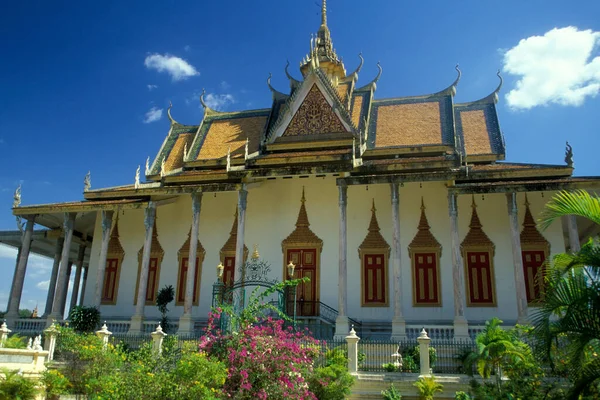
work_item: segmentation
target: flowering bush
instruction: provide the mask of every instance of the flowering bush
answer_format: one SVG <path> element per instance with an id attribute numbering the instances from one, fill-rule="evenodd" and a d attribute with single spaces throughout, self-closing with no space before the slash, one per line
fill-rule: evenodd
<path id="1" fill-rule="evenodd" d="M 55 369 L 47 369 L 44 373 L 42 377 L 42 382 L 44 386 L 47 399 L 58 399 L 59 395 L 68 393 L 68 391 L 71 386 L 69 381 L 62 373 Z"/>
<path id="2" fill-rule="evenodd" d="M 209 328 L 200 343 L 200 349 L 220 359 L 227 365 L 228 373 L 224 387 L 227 397 L 238 399 L 317 399 L 309 389 L 307 378 L 312 372 L 312 362 L 317 353 L 318 342 L 304 332 L 293 332 L 291 328 L 283 329 L 283 320 L 274 320 L 270 318 L 260 321 L 256 324 L 239 325 L 239 332 L 223 333 L 216 328 L 221 309 L 209 315 Z"/>
<path id="3" fill-rule="evenodd" d="M 309 388 L 319 400 L 344 400 L 350 393 L 350 389 L 354 382 L 354 377 L 348 372 L 347 365 L 348 361 L 345 349 L 337 348 L 328 351 L 325 358 L 327 359 L 325 366 L 314 368 L 314 372 L 309 378 Z"/>

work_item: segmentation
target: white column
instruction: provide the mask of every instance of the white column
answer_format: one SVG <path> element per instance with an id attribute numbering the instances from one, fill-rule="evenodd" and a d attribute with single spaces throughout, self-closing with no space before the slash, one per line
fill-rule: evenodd
<path id="1" fill-rule="evenodd" d="M 102 294 L 104 279 L 106 265 L 108 246 L 110 238 L 112 223 L 113 211 L 102 210 L 101 215 L 102 219 L 101 223 L 102 227 L 102 239 L 100 252 L 97 271 L 97 276 L 95 286 L 95 294 L 93 306 L 99 308 L 101 303 Z"/>
<path id="2" fill-rule="evenodd" d="M 392 340 L 401 340 L 406 338 L 406 324 L 403 315 L 401 285 L 402 281 L 401 266 L 401 253 L 400 230 L 399 199 L 399 183 L 390 183 L 391 191 L 392 219 L 393 228 L 392 249 L 392 262 L 394 313 L 392 324 Z"/>
<path id="3" fill-rule="evenodd" d="M 521 324 L 527 323 L 527 319 L 528 309 L 525 284 L 520 237 L 518 214 L 517 197 L 515 192 L 506 194 L 510 227 L 511 235 L 512 251 L 516 294 L 518 318 L 517 322 Z"/>
<path id="4" fill-rule="evenodd" d="M 48 317 L 48 323 L 51 324 L 53 320 L 63 320 L 63 304 L 62 299 L 66 297 L 67 286 L 69 277 L 68 275 L 69 263 L 69 256 L 74 227 L 75 215 L 74 213 L 64 213 L 64 241 L 56 288 L 54 301 L 53 303 L 52 312 Z"/>
<path id="5" fill-rule="evenodd" d="M 458 219 L 457 194 L 453 193 L 448 193 L 448 201 L 451 230 L 452 260 L 454 303 L 454 337 L 458 339 L 469 339 L 468 328 L 468 322 L 464 315 L 465 305 L 465 298 L 463 292 L 464 279 L 463 278 L 463 261 L 460 248 L 460 241 L 458 229 Z"/>
<path id="6" fill-rule="evenodd" d="M 184 312 L 179 321 L 178 335 L 190 335 L 194 333 L 194 326 L 192 318 L 192 312 L 194 289 L 194 280 L 198 266 L 196 265 L 197 249 L 199 230 L 199 219 L 201 208 L 202 192 L 192 193 L 192 222 L 190 240 L 190 246 L 188 256 L 188 264 L 186 280 L 184 306 Z"/>
<path id="7" fill-rule="evenodd" d="M 248 193 L 246 189 L 246 185 L 242 183 L 242 185 L 238 192 L 238 221 L 236 243 L 235 268 L 236 274 L 243 269 L 244 262 L 244 243 L 245 221 L 245 217 L 247 202 L 247 197 Z M 243 271 L 241 276 L 245 275 L 245 271 Z"/>
<path id="8" fill-rule="evenodd" d="M 156 208 L 154 202 L 149 202 L 148 206 L 145 211 L 145 240 L 144 244 L 141 269 L 139 279 L 136 308 L 135 313 L 132 317 L 129 332 L 131 334 L 139 334 L 142 332 L 142 328 L 146 298 L 146 294 L 148 281 L 149 267 L 151 248 L 153 228 L 155 221 Z"/>
<path id="9" fill-rule="evenodd" d="M 70 281 L 70 279 L 72 271 L 73 262 L 71 260 L 68 265 L 68 266 L 65 283 L 64 286 L 65 288 L 62 296 L 60 300 L 61 308 L 61 316 L 65 316 L 67 297 L 69 289 Z M 68 314 L 67 317 L 68 319 Z"/>
<path id="10" fill-rule="evenodd" d="M 347 301 L 347 185 L 343 182 L 338 185 L 339 197 L 339 258 L 338 281 L 338 315 L 336 320 L 335 339 L 340 340 L 346 337 L 348 330 L 348 319 L 346 311 Z"/>
<path id="11" fill-rule="evenodd" d="M 571 215 L 566 216 L 568 229 L 570 251 L 571 253 L 578 252 L 581 248 L 576 217 L 577 216 Z"/>
<path id="12" fill-rule="evenodd" d="M 7 309 L 6 319 L 11 322 L 20 317 L 18 313 L 21 299 L 24 281 L 31 244 L 34 224 L 36 215 L 32 215 L 27 222 L 25 231 L 23 235 L 21 249 L 16 266 Z"/>
<path id="13" fill-rule="evenodd" d="M 81 292 L 79 301 L 79 305 L 83 305 L 84 303 L 85 294 L 89 269 L 89 265 L 84 265 L 83 274 L 83 279 Z"/>
<path id="14" fill-rule="evenodd" d="M 51 314 L 54 300 L 57 279 L 60 262 L 63 246 L 64 238 L 61 234 L 57 239 L 53 264 L 47 297 L 45 308 L 44 317 L 46 317 Z"/>
<path id="15" fill-rule="evenodd" d="M 78 258 L 76 264 L 76 271 L 74 279 L 74 284 L 71 297 L 70 304 L 70 310 L 74 308 L 77 304 L 78 297 L 81 278 L 85 254 L 86 244 L 80 244 L 78 255 Z"/>

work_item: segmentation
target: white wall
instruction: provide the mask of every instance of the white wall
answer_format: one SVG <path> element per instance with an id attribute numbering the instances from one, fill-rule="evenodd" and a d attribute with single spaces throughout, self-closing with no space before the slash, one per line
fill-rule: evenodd
<path id="1" fill-rule="evenodd" d="M 405 319 L 409 322 L 451 322 L 454 317 L 450 231 L 446 189 L 444 183 L 407 183 L 400 190 L 402 297 Z M 271 263 L 273 278 L 281 279 L 284 262 L 281 243 L 295 228 L 303 185 L 306 193 L 306 206 L 311 228 L 324 242 L 321 257 L 320 300 L 337 310 L 339 225 L 338 190 L 333 177 L 320 177 L 271 180 L 249 186 L 245 241 L 251 254 L 254 243 L 258 244 L 261 257 Z M 348 255 L 348 315 L 356 320 L 389 321 L 393 315 L 393 298 L 389 299 L 389 307 L 360 307 L 360 262 L 357 249 L 366 235 L 371 215 L 371 204 L 374 197 L 382 235 L 391 246 L 392 236 L 390 186 L 385 185 L 353 186 L 348 188 Z M 506 196 L 502 194 L 487 195 L 483 201 L 481 194 L 475 197 L 484 230 L 497 247 L 494 259 L 497 307 L 467 307 L 465 313 L 469 321 L 484 321 L 494 314 L 507 322 L 514 322 L 517 316 L 514 278 Z M 228 238 L 237 202 L 237 193 L 204 194 L 202 201 L 199 238 L 206 251 L 201 280 L 200 305 L 192 308 L 194 317 L 205 318 L 211 306 L 212 286 L 216 278 L 215 268 L 219 261 L 219 251 Z M 420 214 L 421 195 L 423 196 L 432 233 L 442 245 L 440 268 L 442 307 L 412 307 L 411 264 L 407 248 L 416 233 Z M 126 210 L 119 213 L 119 227 L 121 242 L 125 251 L 116 306 L 101 306 L 104 319 L 112 316 L 129 317 L 135 312 L 133 302 L 138 263 L 137 255 L 144 242 L 144 210 Z M 187 237 L 191 222 L 191 197 L 182 196 L 174 203 L 159 207 L 157 211 L 158 238 L 165 252 L 158 286 L 170 285 L 177 286 L 177 253 Z M 87 304 L 93 302 L 101 235 L 100 216 L 96 225 L 85 298 Z M 458 200 L 460 241 L 467 234 L 471 213 L 471 195 L 461 195 Z M 551 243 L 552 254 L 565 251 L 560 224 L 554 224 L 543 234 Z M 532 213 L 536 217 L 552 194 L 531 193 L 529 197 Z M 170 318 L 178 318 L 183 311 L 183 307 L 171 304 Z M 518 194 L 520 224 L 524 216 L 524 194 Z M 153 318 L 159 315 L 155 306 L 146 306 L 146 315 Z M 392 294 L 392 283 L 389 279 L 388 294 Z"/>

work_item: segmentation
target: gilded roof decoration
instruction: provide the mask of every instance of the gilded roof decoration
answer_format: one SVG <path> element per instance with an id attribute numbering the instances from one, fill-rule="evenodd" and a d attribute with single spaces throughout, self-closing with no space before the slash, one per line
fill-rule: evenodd
<path id="1" fill-rule="evenodd" d="M 359 253 L 361 250 L 374 249 L 384 249 L 389 250 L 390 248 L 389 244 L 385 240 L 381 234 L 380 229 L 376 215 L 376 211 L 374 199 L 373 200 L 371 211 L 371 218 L 369 226 L 367 235 L 359 247 Z"/>
<path id="2" fill-rule="evenodd" d="M 305 204 L 306 200 L 303 188 L 301 204 L 296 224 L 296 228 L 287 238 L 282 241 L 282 246 L 286 246 L 304 244 L 315 244 L 322 247 L 323 242 L 310 228 L 310 224 L 309 222 Z"/>
<path id="3" fill-rule="evenodd" d="M 234 219 L 228 240 L 226 242 L 220 251 L 222 254 L 225 253 L 235 254 L 236 250 L 237 235 L 238 217 L 238 210 L 236 206 L 236 210 L 234 215 Z M 244 245 L 244 256 L 245 258 L 248 252 L 248 249 L 246 245 Z"/>
<path id="4" fill-rule="evenodd" d="M 418 249 L 440 249 L 441 245 L 433 235 L 430 230 L 430 226 L 426 216 L 424 202 L 422 197 L 421 202 L 421 212 L 419 224 L 417 233 L 408 247 L 409 252 Z"/>
<path id="5" fill-rule="evenodd" d="M 282 136 L 313 135 L 323 133 L 333 133 L 348 132 L 337 115 L 335 113 L 325 97 L 318 88 L 316 84 L 313 84 L 302 104 L 296 113 L 292 118 L 289 124 Z"/>
<path id="6" fill-rule="evenodd" d="M 473 196 L 472 205 L 472 213 L 471 220 L 469 225 L 470 229 L 465 238 L 461 244 L 461 249 L 473 247 L 487 247 L 493 250 L 496 247 L 483 230 L 482 225 L 478 216 L 477 210 L 477 206 Z"/>
<path id="7" fill-rule="evenodd" d="M 151 258 L 157 257 L 162 258 L 164 255 L 164 251 L 158 239 L 157 231 L 157 227 L 156 216 L 153 224 L 153 228 L 151 244 L 151 249 L 150 254 Z M 139 260 L 141 260 L 143 253 L 144 248 L 143 244 L 138 253 Z"/>
<path id="8" fill-rule="evenodd" d="M 191 227 L 188 233 L 186 241 L 183 243 L 178 252 L 179 256 L 186 256 L 190 253 L 189 252 L 191 241 Z M 198 239 L 197 246 L 197 254 L 205 254 L 205 250 L 200 241 Z"/>
<path id="9" fill-rule="evenodd" d="M 123 248 L 120 242 L 119 236 L 118 225 L 118 216 L 117 216 L 114 227 L 112 231 L 108 246 L 107 254 L 110 259 L 112 255 L 113 256 L 122 257 L 125 253 Z"/>
<path id="10" fill-rule="evenodd" d="M 545 238 L 539 231 L 535 221 L 530 210 L 530 203 L 529 203 L 526 194 L 525 203 L 525 213 L 523 225 L 523 229 L 520 235 L 520 240 L 522 245 L 532 245 L 539 246 L 545 248 L 549 248 L 549 242 Z"/>

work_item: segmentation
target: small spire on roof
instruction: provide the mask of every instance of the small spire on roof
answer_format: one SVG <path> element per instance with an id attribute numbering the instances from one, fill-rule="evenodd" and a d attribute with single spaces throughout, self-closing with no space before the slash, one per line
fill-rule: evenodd
<path id="1" fill-rule="evenodd" d="M 231 146 L 229 146 L 228 153 L 227 152 L 226 167 L 226 171 L 229 171 L 231 167 Z"/>
<path id="2" fill-rule="evenodd" d="M 139 164 L 136 170 L 134 184 L 134 188 L 137 189 L 139 188 L 140 184 L 140 170 L 141 166 Z"/>
<path id="3" fill-rule="evenodd" d="M 322 11 L 321 25 L 326 26 L 327 24 L 327 13 L 326 0 L 323 0 L 322 3 Z"/>
<path id="4" fill-rule="evenodd" d="M 574 164 L 573 159 L 573 152 L 572 147 L 567 140 L 566 144 L 565 157 L 565 162 L 567 165 L 567 166 L 572 168 Z"/>
<path id="5" fill-rule="evenodd" d="M 305 196 L 305 189 L 303 185 L 302 189 L 302 193 L 301 202 L 303 205 L 306 201 Z"/>
<path id="6" fill-rule="evenodd" d="M 177 123 L 178 122 L 174 120 L 171 114 L 172 105 L 172 101 L 171 103 L 170 101 L 169 106 L 167 109 L 167 114 L 170 121 L 172 125 Z"/>
<path id="7" fill-rule="evenodd" d="M 247 138 L 245 144 L 245 152 L 244 159 L 247 160 L 249 155 L 249 138 Z"/>
<path id="8" fill-rule="evenodd" d="M 90 190 L 91 188 L 91 171 L 88 171 L 84 178 L 84 192 L 86 192 Z"/>
<path id="9" fill-rule="evenodd" d="M 183 154 L 183 159 L 185 160 L 187 158 L 188 150 L 188 142 L 186 141 L 184 145 Z"/>
<path id="10" fill-rule="evenodd" d="M 160 175 L 161 177 L 165 176 L 166 173 L 165 168 L 165 157 L 163 157 L 163 159 L 161 161 L 160 171 Z"/>
<path id="11" fill-rule="evenodd" d="M 13 202 L 13 208 L 19 207 L 21 203 L 21 184 L 19 184 L 14 193 Z"/>
<path id="12" fill-rule="evenodd" d="M 150 157 L 148 156 L 146 160 L 145 167 L 145 175 L 150 175 L 150 164 L 149 166 L 150 161 Z"/>

